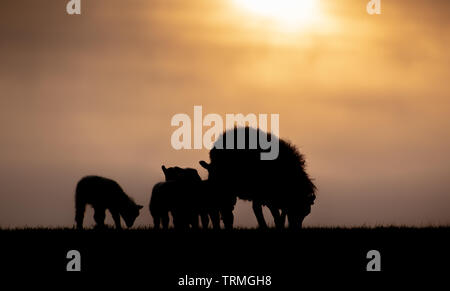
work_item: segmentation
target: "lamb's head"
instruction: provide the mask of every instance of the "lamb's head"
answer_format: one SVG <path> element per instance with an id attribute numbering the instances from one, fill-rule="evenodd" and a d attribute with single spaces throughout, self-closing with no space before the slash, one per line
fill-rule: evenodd
<path id="1" fill-rule="evenodd" d="M 139 216 L 140 212 L 140 211 L 143 207 L 142 205 L 138 205 L 132 201 L 130 201 L 127 206 L 122 213 L 122 216 L 124 220 L 127 227 L 130 228 L 132 227 L 137 217 Z"/>
<path id="2" fill-rule="evenodd" d="M 188 168 L 172 167 L 166 168 L 163 164 L 162 169 L 163 171 L 167 182 L 168 181 L 181 181 L 196 182 L 201 181 L 201 179 L 196 169 Z"/>
<path id="3" fill-rule="evenodd" d="M 164 165 L 161 167 L 165 176 L 165 180 L 167 181 L 176 180 L 178 179 L 181 168 L 177 167 L 172 167 L 166 168 Z"/>

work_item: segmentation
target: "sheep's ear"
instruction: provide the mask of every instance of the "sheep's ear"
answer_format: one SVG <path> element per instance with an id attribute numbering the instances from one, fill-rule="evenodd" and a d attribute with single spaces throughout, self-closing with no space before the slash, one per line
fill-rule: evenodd
<path id="1" fill-rule="evenodd" d="M 138 210 L 142 209 L 144 207 L 141 205 L 137 205 Z"/>
<path id="2" fill-rule="evenodd" d="M 204 168 L 208 170 L 209 170 L 210 166 L 209 164 L 202 160 L 202 161 L 199 162 L 200 165 Z"/>
<path id="3" fill-rule="evenodd" d="M 166 168 L 163 164 L 162 167 L 161 167 L 164 173 L 165 175 L 167 170 Z"/>

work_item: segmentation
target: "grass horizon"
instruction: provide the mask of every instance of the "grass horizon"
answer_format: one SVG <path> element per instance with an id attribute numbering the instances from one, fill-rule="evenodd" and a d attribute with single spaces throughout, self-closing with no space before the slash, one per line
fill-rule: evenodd
<path id="1" fill-rule="evenodd" d="M 156 229 L 151 226 L 143 226 L 118 230 L 112 226 L 108 226 L 103 229 L 95 229 L 94 227 L 90 227 L 80 230 L 75 227 L 57 227 L 37 226 L 35 227 L 26 227 L 6 228 L 0 227 L 0 232 L 29 232 L 33 231 L 52 232 L 118 232 L 140 232 L 144 231 L 153 232 L 178 232 L 182 233 L 211 232 L 256 232 L 260 233 L 269 232 L 295 232 L 299 230 L 291 230 L 287 228 L 280 230 L 274 227 L 270 227 L 266 229 L 261 229 L 257 227 L 248 228 L 240 227 L 229 230 L 222 229 L 220 230 L 215 230 L 211 228 L 205 229 L 199 229 L 195 230 L 191 229 L 187 230 L 176 230 L 172 227 L 166 230 L 160 229 Z M 450 230 L 450 225 L 437 225 L 419 226 L 397 225 L 383 225 L 381 226 L 356 226 L 352 227 L 344 226 L 322 226 L 304 227 L 300 230 L 301 232 L 328 231 L 364 231 L 403 230 Z"/>

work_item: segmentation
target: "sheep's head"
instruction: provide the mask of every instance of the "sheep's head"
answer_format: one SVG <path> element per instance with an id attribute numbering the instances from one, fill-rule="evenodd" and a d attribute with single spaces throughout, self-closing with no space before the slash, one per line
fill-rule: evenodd
<path id="1" fill-rule="evenodd" d="M 208 162 L 201 160 L 203 161 L 199 161 L 199 164 L 209 172 L 211 168 L 211 164 L 206 163 Z"/>
<path id="2" fill-rule="evenodd" d="M 214 166 L 214 164 L 208 163 L 202 160 L 202 161 L 199 162 L 200 165 L 208 171 L 208 180 L 215 180 L 218 176 L 216 169 Z"/>

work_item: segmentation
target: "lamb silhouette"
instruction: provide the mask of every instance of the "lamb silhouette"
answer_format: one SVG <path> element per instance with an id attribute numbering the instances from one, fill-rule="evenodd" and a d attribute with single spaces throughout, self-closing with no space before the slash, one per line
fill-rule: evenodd
<path id="1" fill-rule="evenodd" d="M 95 212 L 94 217 L 96 224 L 96 228 L 104 228 L 105 211 L 108 209 L 111 213 L 117 229 L 121 229 L 120 217 L 121 215 L 129 229 L 133 225 L 135 220 L 139 215 L 140 210 L 144 207 L 136 204 L 122 189 L 116 181 L 98 176 L 86 176 L 79 181 L 76 187 L 75 200 L 76 216 L 75 218 L 78 229 L 82 229 L 86 204 L 91 205 L 94 209 Z"/>
<path id="2" fill-rule="evenodd" d="M 314 204 L 316 187 L 305 171 L 305 161 L 303 155 L 291 144 L 283 140 L 279 139 L 279 156 L 273 160 L 261 160 L 261 152 L 269 152 L 270 149 L 264 150 L 259 145 L 259 140 L 261 136 L 269 139 L 277 137 L 257 129 L 246 127 L 236 127 L 223 133 L 215 143 L 209 154 L 211 162 L 200 161 L 200 165 L 207 169 L 209 174 L 210 191 L 214 191 L 220 201 L 220 211 L 225 227 L 229 229 L 233 228 L 233 211 L 237 198 L 252 201 L 254 213 L 261 228 L 267 227 L 262 211 L 263 204 L 269 208 L 273 217 L 277 228 L 283 228 L 285 224 L 285 217 L 287 216 L 290 228 L 301 228 L 304 218 L 310 213 L 312 204 Z M 236 137 L 240 135 L 245 137 L 245 143 L 242 150 L 238 148 Z M 217 145 L 227 145 L 226 138 L 234 138 L 234 148 L 231 149 Z M 252 148 L 249 145 L 249 135 L 258 138 L 257 146 Z"/>
<path id="3" fill-rule="evenodd" d="M 204 189 L 206 182 L 201 180 L 196 169 L 188 168 L 172 167 L 168 168 L 162 166 L 166 181 L 158 183 L 153 187 L 152 194 L 150 201 L 149 209 L 154 221 L 154 225 L 157 230 L 161 227 L 167 230 L 169 223 L 169 212 L 172 216 L 175 229 L 186 229 L 190 227 L 197 230 L 199 227 L 199 215 L 201 219 L 203 228 L 207 228 L 209 223 L 209 216 L 213 223 L 213 227 L 216 228 L 220 225 L 218 210 L 216 212 L 209 206 L 208 201 L 204 196 Z"/>

